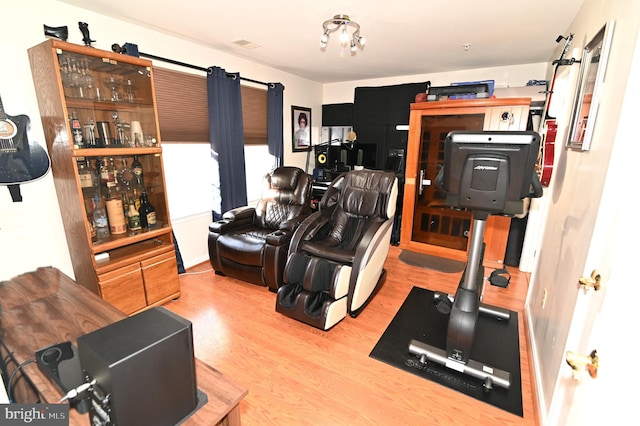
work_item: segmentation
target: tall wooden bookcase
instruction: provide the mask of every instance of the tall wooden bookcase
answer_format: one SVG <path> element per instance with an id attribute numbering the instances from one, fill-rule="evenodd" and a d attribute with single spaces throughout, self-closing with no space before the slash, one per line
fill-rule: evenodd
<path id="1" fill-rule="evenodd" d="M 433 184 L 437 174 L 444 161 L 444 141 L 449 131 L 456 130 L 526 130 L 531 98 L 455 100 L 413 103 L 410 108 L 410 127 L 407 151 L 400 248 L 466 262 L 472 222 L 470 211 L 450 209 L 444 202 L 446 196 Z M 486 224 L 484 266 L 502 269 L 511 219 L 503 216 L 490 216 Z"/>
<path id="2" fill-rule="evenodd" d="M 156 103 L 154 91 L 152 62 L 143 59 L 54 40 L 48 40 L 28 50 L 47 146 L 52 162 L 52 170 L 67 241 L 77 283 L 89 289 L 128 315 L 179 297 L 180 291 L 172 230 L 168 208 Z M 88 188 L 81 180 L 79 171 L 86 159 L 93 167 L 114 157 L 115 163 L 131 165 L 135 154 L 143 167 L 143 179 L 136 182 L 140 191 L 143 187 L 156 211 L 157 223 L 151 228 L 97 237 L 92 235 L 92 200 L 97 192 L 102 203 L 105 188 L 97 181 Z M 69 117 L 77 118 L 81 130 L 75 139 Z"/>

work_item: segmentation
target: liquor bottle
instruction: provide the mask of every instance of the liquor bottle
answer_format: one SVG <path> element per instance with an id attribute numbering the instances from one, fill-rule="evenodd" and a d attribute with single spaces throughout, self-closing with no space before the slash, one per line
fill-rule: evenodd
<path id="1" fill-rule="evenodd" d="M 108 187 L 108 190 L 106 200 L 106 205 L 111 234 L 122 234 L 127 232 L 127 223 L 124 215 L 122 199 L 116 186 Z"/>
<path id="2" fill-rule="evenodd" d="M 89 214 L 91 215 L 87 215 L 88 227 L 89 232 L 91 236 L 92 241 L 96 241 L 97 239 L 97 232 L 94 221 L 93 216 L 93 214 Z"/>
<path id="3" fill-rule="evenodd" d="M 78 174 L 81 187 L 84 193 L 86 188 L 87 189 L 93 188 L 94 185 L 93 178 L 88 160 L 84 157 L 78 157 L 77 160 L 78 170 Z"/>
<path id="4" fill-rule="evenodd" d="M 139 212 L 136 210 L 135 205 L 133 198 L 129 198 L 127 218 L 128 227 L 130 231 L 139 231 L 141 228 L 141 220 Z"/>
<path id="5" fill-rule="evenodd" d="M 75 149 L 82 148 L 83 146 L 82 126 L 77 116 L 75 111 L 72 111 L 69 120 L 70 125 L 71 129 L 74 146 Z"/>
<path id="6" fill-rule="evenodd" d="M 130 188 L 131 182 L 134 176 L 131 169 L 127 165 L 126 157 L 121 157 L 119 166 L 117 170 L 117 176 L 118 182 L 121 186 L 124 185 L 127 192 Z"/>
<path id="7" fill-rule="evenodd" d="M 121 192 L 120 190 L 120 195 L 122 202 L 123 214 L 125 218 L 125 220 L 127 220 L 128 214 L 128 205 L 129 207 L 128 199 L 126 191 L 122 190 Z"/>
<path id="8" fill-rule="evenodd" d="M 107 163 L 103 162 L 100 174 L 103 187 L 105 187 L 107 191 L 114 188 L 117 184 L 116 174 L 116 170 L 113 157 L 110 157 Z"/>
<path id="9" fill-rule="evenodd" d="M 92 183 L 94 191 L 99 191 L 100 183 L 100 178 L 98 169 L 95 167 L 93 167 L 89 159 L 87 158 L 86 162 L 86 166 L 90 173 L 92 178 Z M 96 163 L 97 165 L 97 160 Z"/>
<path id="10" fill-rule="evenodd" d="M 134 155 L 133 160 L 131 166 L 131 170 L 133 173 L 135 177 L 137 177 L 138 184 L 142 186 L 144 185 L 143 176 L 143 167 L 137 155 Z"/>
<path id="11" fill-rule="evenodd" d="M 141 226 L 146 229 L 150 229 L 155 227 L 157 222 L 156 213 L 155 208 L 151 205 L 149 201 L 147 192 L 143 188 L 141 195 L 141 202 L 139 211 L 140 217 Z"/>
<path id="12" fill-rule="evenodd" d="M 87 220 L 87 224 L 88 230 L 91 236 L 92 241 L 94 242 L 96 241 L 97 233 L 95 225 L 94 217 L 95 201 L 94 202 L 95 193 L 90 196 L 84 198 L 85 210 Z"/>
<path id="13" fill-rule="evenodd" d="M 99 196 L 96 192 L 93 201 L 93 222 L 95 227 L 97 240 L 101 240 L 109 236 L 109 224 L 105 210 L 102 207 Z"/>
<path id="14" fill-rule="evenodd" d="M 85 157 L 78 157 L 77 160 L 78 171 L 78 175 L 83 196 L 85 202 L 85 206 L 87 210 L 91 211 L 91 205 L 95 191 L 93 177 L 90 169 L 90 165 L 88 161 Z"/>
<path id="15" fill-rule="evenodd" d="M 128 197 L 132 197 L 134 201 L 137 210 L 141 209 L 140 208 L 140 196 L 143 188 L 140 184 L 136 176 L 134 174 L 132 179 L 131 182 L 128 193 Z"/>
<path id="16" fill-rule="evenodd" d="M 105 165 L 104 160 L 100 157 L 96 157 L 95 162 L 94 173 L 94 177 L 96 180 L 96 189 L 99 195 L 102 197 L 102 194 L 106 194 L 106 186 L 104 182 L 103 184 L 102 177 L 102 171 Z"/>

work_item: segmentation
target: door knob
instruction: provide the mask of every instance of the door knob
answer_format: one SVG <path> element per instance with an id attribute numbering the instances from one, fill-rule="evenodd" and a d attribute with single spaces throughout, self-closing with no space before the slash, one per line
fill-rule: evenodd
<path id="1" fill-rule="evenodd" d="M 566 361 L 573 371 L 573 378 L 578 381 L 582 378 L 582 372 L 586 369 L 592 378 L 597 378 L 597 374 L 599 361 L 597 351 L 593 350 L 589 355 L 584 355 L 569 351 L 566 354 Z"/>
<path id="2" fill-rule="evenodd" d="M 580 277 L 579 280 L 580 286 L 584 288 L 586 293 L 591 287 L 596 291 L 600 290 L 601 286 L 601 276 L 598 271 L 594 269 L 590 277 Z"/>

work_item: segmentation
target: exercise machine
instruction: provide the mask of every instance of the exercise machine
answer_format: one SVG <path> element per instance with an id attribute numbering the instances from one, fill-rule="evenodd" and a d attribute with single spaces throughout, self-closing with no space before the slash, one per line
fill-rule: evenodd
<path id="1" fill-rule="evenodd" d="M 540 137 L 537 133 L 529 131 L 453 131 L 448 134 L 445 140 L 444 165 L 434 182 L 446 193 L 446 204 L 452 208 L 467 209 L 472 212 L 473 223 L 467 261 L 461 280 L 454 296 L 439 292 L 434 292 L 434 301 L 439 312 L 449 315 L 445 350 L 414 339 L 409 342 L 409 352 L 419 358 L 420 363 L 435 362 L 451 369 L 482 380 L 485 390 L 491 390 L 495 385 L 508 390 L 511 383 L 510 373 L 479 362 L 470 358 L 479 314 L 490 316 L 498 320 L 509 320 L 511 311 L 483 303 L 484 269 L 483 265 L 485 228 L 488 217 L 493 214 L 511 216 L 524 213 L 524 199 L 531 197 L 536 198 L 542 196 L 542 189 L 535 167 L 539 149 Z"/>

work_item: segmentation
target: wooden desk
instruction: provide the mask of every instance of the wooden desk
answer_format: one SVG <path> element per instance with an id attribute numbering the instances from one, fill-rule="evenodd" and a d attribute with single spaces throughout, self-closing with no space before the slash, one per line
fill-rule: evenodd
<path id="1" fill-rule="evenodd" d="M 52 344 L 67 341 L 77 344 L 76 339 L 80 336 L 125 318 L 124 314 L 88 290 L 79 285 L 57 269 L 48 267 L 39 269 L 0 283 L 0 302 L 2 309 L 0 316 L 0 327 L 4 333 L 3 340 L 7 348 L 12 352 L 16 362 L 21 363 L 34 357 L 35 351 Z M 240 425 L 239 403 L 249 392 L 230 380 L 212 367 L 196 358 L 196 373 L 197 387 L 207 394 L 208 402 L 189 418 L 185 425 Z M 56 403 L 63 395 L 62 391 L 42 374 L 34 362 L 23 367 L 24 374 L 35 386 L 41 403 Z M 70 409 L 70 425 L 86 425 L 90 423 L 88 414 L 79 414 L 75 409 Z M 16 395 L 16 402 L 36 402 L 34 401 L 20 401 Z"/>

